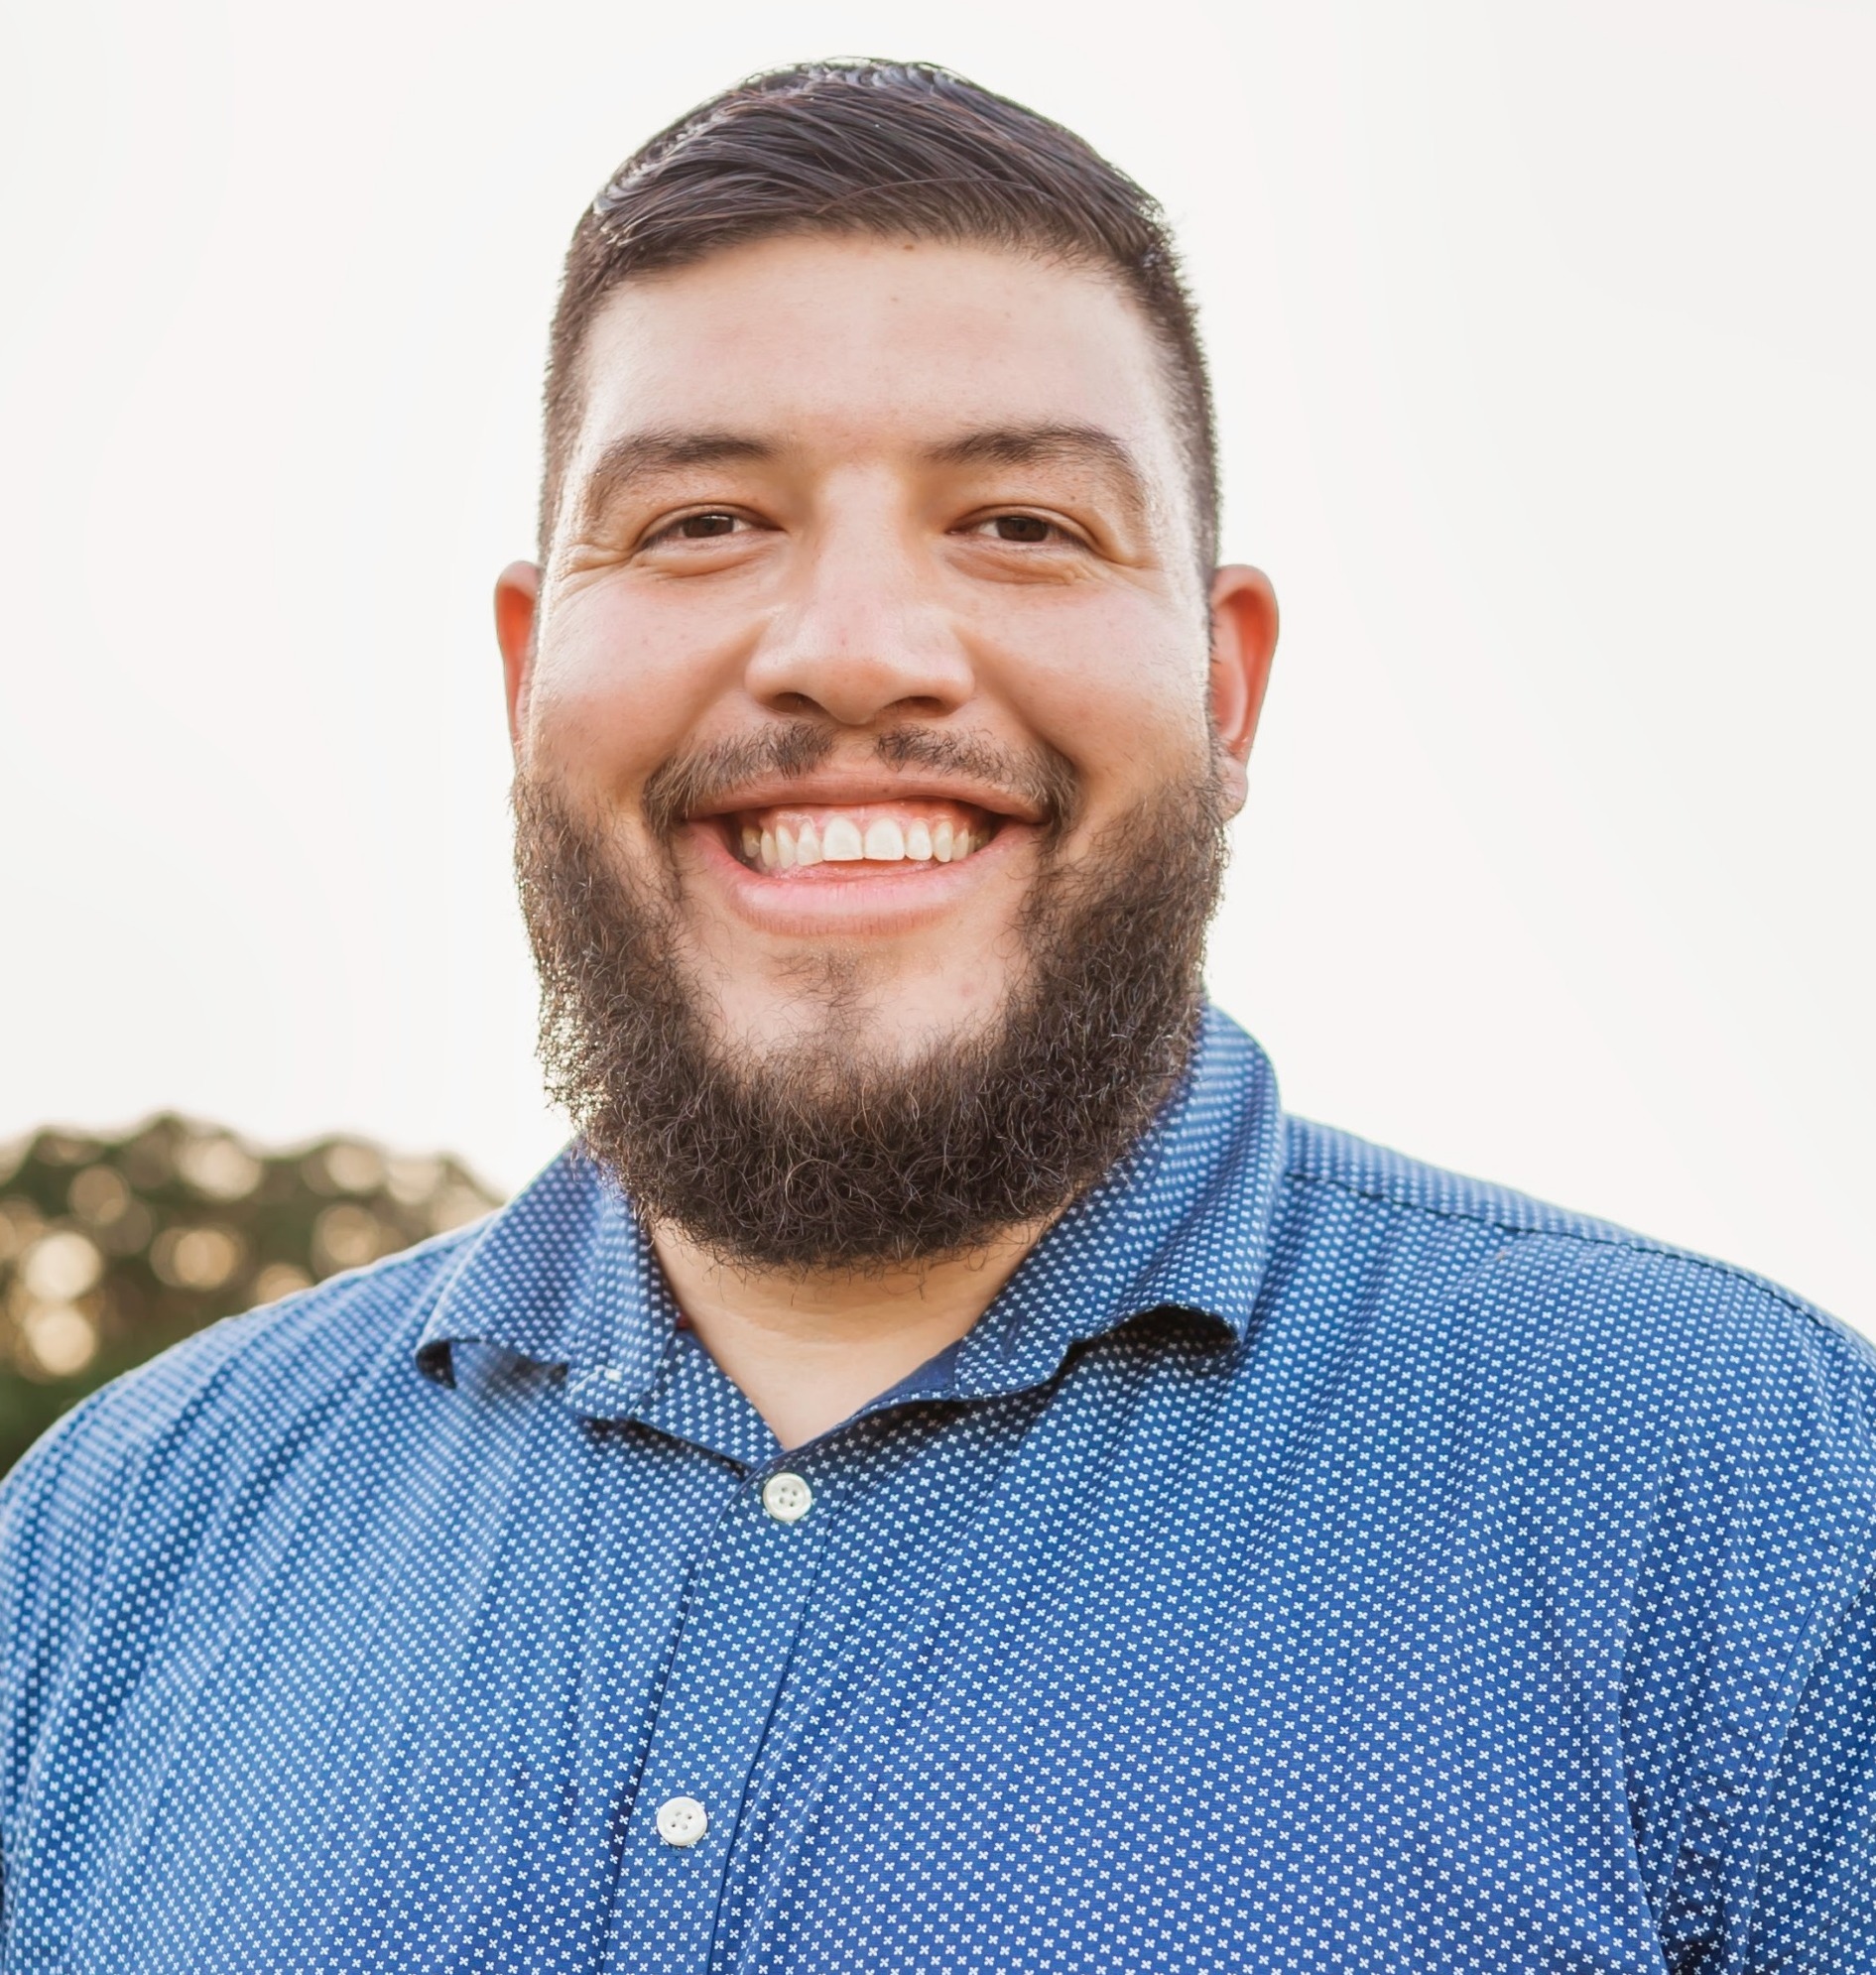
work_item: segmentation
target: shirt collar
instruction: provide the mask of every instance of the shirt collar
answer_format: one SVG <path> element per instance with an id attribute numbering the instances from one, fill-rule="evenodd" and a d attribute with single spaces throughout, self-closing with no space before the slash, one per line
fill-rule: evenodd
<path id="1" fill-rule="evenodd" d="M 1153 1308 L 1177 1307 L 1207 1316 L 1234 1340 L 1248 1329 L 1265 1267 L 1285 1154 L 1285 1126 L 1273 1070 L 1257 1044 L 1218 1010 L 1208 1008 L 1188 1072 L 1145 1134 L 1038 1244 L 958 1350 L 951 1367 L 950 1395 L 969 1399 L 1025 1389 L 1051 1378 L 1069 1349 Z M 596 1418 L 627 1416 L 652 1388 L 669 1352 L 678 1313 L 656 1258 L 630 1207 L 592 1163 L 570 1148 L 486 1225 L 439 1296 L 418 1341 L 418 1363 L 430 1377 L 451 1383 L 451 1347 L 474 1341 L 568 1370 L 569 1396 Z"/>
<path id="2" fill-rule="evenodd" d="M 1219 1011 L 1208 1008 L 1188 1070 L 1145 1134 L 1041 1241 L 961 1346 L 954 1389 L 960 1398 L 1023 1389 L 1051 1378 L 1068 1350 L 1150 1310 L 1176 1307 L 1208 1317 L 1233 1341 L 1247 1333 L 1262 1281 L 1285 1159 L 1285 1126 L 1272 1065 L 1254 1041 Z"/>

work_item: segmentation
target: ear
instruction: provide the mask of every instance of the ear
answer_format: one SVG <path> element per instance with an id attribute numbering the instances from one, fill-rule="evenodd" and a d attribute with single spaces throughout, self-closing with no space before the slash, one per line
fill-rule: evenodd
<path id="1" fill-rule="evenodd" d="M 534 644 L 541 570 L 533 562 L 517 561 L 506 566 L 497 581 L 494 599 L 497 637 L 502 656 L 511 746 L 519 758 L 525 726 L 534 656 Z"/>
<path id="2" fill-rule="evenodd" d="M 1221 762 L 1228 815 L 1241 809 L 1248 790 L 1246 767 L 1262 706 L 1279 634 L 1279 612 L 1274 590 L 1264 573 L 1247 565 L 1223 565 L 1213 575 L 1210 597 L 1211 646 L 1209 675 L 1211 715 Z"/>

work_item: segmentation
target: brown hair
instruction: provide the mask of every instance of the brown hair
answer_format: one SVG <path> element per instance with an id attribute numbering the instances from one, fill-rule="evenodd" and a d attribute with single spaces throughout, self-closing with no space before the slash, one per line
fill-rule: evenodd
<path id="1" fill-rule="evenodd" d="M 545 467 L 540 523 L 542 555 L 549 553 L 563 471 L 581 412 L 579 360 L 589 322 L 607 293 L 628 278 L 671 270 L 741 242 L 787 233 L 860 233 L 988 244 L 1047 255 L 1110 272 L 1140 307 L 1160 343 L 1190 484 L 1201 567 L 1207 574 L 1215 557 L 1218 494 L 1211 397 L 1192 306 L 1182 281 L 1170 228 L 1158 203 L 1081 139 L 1051 120 L 933 64 L 868 62 L 805 63 L 754 77 L 695 109 L 648 142 L 619 170 L 581 217 L 571 241 L 552 329 L 545 393 Z"/>

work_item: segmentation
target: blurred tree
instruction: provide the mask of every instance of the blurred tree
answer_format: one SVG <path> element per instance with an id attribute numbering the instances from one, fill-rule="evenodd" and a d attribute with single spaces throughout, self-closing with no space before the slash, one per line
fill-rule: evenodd
<path id="1" fill-rule="evenodd" d="M 286 1153 L 259 1152 L 229 1131 L 163 1114 L 118 1139 L 50 1129 L 0 1147 L 0 1470 L 10 1466 L 55 1419 L 94 1388 L 214 1320 L 272 1300 L 477 1217 L 498 1199 L 452 1158 L 396 1158 L 357 1138 L 334 1137 Z"/>

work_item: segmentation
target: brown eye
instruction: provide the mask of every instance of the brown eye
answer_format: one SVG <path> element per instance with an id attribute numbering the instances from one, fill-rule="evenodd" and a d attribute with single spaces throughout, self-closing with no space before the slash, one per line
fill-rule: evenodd
<path id="1" fill-rule="evenodd" d="M 686 539 L 705 539 L 724 536 L 732 532 L 735 526 L 735 517 L 724 513 L 706 513 L 688 517 L 678 524 L 675 533 Z"/>
<path id="2" fill-rule="evenodd" d="M 1017 514 L 996 517 L 993 526 L 999 539 L 1011 542 L 1031 544 L 1044 542 L 1050 539 L 1054 531 L 1051 524 L 1035 516 Z"/>

